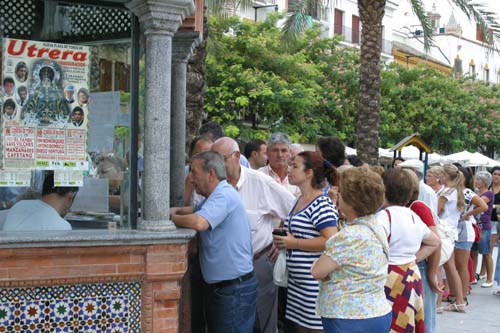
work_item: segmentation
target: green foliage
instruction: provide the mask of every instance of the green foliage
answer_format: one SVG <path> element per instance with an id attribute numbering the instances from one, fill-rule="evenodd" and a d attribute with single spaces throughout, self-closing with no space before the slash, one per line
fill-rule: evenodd
<path id="1" fill-rule="evenodd" d="M 225 131 L 226 136 L 233 138 L 237 138 L 238 137 L 240 133 L 240 129 L 237 127 L 233 125 L 229 125 L 224 128 L 224 133 Z"/>
<path id="2" fill-rule="evenodd" d="M 315 143 L 319 136 L 334 135 L 339 137 L 351 146 L 355 146 L 359 83 L 359 53 L 356 49 L 340 47 L 337 39 L 320 38 L 319 28 L 307 29 L 292 45 L 284 42 L 275 23 L 278 16 L 271 16 L 265 23 L 258 24 L 233 18 L 226 20 L 211 20 L 211 41 L 207 63 L 207 91 L 205 108 L 211 119 L 221 122 L 229 136 L 247 139 L 266 139 L 271 131 L 280 130 L 286 132 L 296 141 Z M 435 150 L 442 153 L 449 153 L 467 149 L 474 150 L 478 148 L 491 155 L 496 143 L 500 141 L 500 87 L 471 80 L 460 81 L 425 67 L 406 68 L 392 64 L 382 71 L 381 92 L 381 147 L 390 147 L 407 135 L 418 133 Z"/>
<path id="3" fill-rule="evenodd" d="M 124 140 L 128 138 L 130 134 L 130 130 L 129 127 L 119 126 L 114 128 L 114 134 L 115 138 L 122 139 Z"/>
<path id="4" fill-rule="evenodd" d="M 495 144 L 500 138 L 500 122 L 496 114 L 500 108 L 500 95 L 496 86 L 491 86 L 480 82 L 456 80 L 429 68 L 419 67 L 407 69 L 392 63 L 387 70 L 382 72 L 381 90 L 382 94 L 381 109 L 381 145 L 387 147 L 396 143 L 404 137 L 413 133 L 418 133 L 434 150 L 444 153 L 455 152 L 466 149 L 475 150 L 479 147 L 485 152 L 492 152 Z"/>
<path id="5" fill-rule="evenodd" d="M 262 24 L 232 18 L 224 20 L 211 17 L 210 22 L 211 30 L 207 63 L 207 90 L 205 108 L 211 119 L 219 122 L 226 126 L 231 123 L 242 129 L 240 136 L 246 139 L 267 137 L 269 131 L 282 130 L 302 141 L 315 141 L 319 135 L 337 135 L 345 139 L 351 139 L 355 130 L 355 116 L 357 105 L 357 96 L 359 53 L 353 49 L 337 48 L 338 40 L 334 39 L 320 38 L 320 28 L 316 27 L 308 30 L 292 43 L 284 41 L 276 24 L 280 15 L 272 15 Z M 243 123 L 250 123 L 251 129 L 243 129 Z"/>

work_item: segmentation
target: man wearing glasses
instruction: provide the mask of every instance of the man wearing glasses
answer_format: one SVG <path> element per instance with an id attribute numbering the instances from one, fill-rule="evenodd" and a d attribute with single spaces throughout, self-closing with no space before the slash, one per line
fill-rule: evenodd
<path id="1" fill-rule="evenodd" d="M 224 156 L 228 183 L 238 191 L 246 211 L 251 229 L 252 237 L 254 270 L 258 280 L 256 319 L 253 332 L 268 333 L 275 333 L 277 329 L 277 322 L 278 288 L 273 282 L 273 262 L 270 257 L 272 244 L 272 233 L 275 220 L 285 220 L 295 201 L 295 197 L 282 186 L 269 177 L 258 171 L 240 166 L 240 151 L 236 141 L 228 137 L 224 137 L 217 140 L 212 146 L 211 150 Z"/>

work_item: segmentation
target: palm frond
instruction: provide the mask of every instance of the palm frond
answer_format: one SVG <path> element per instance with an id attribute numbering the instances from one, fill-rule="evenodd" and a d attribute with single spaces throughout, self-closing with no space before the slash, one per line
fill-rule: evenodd
<path id="1" fill-rule="evenodd" d="M 312 27 L 312 19 L 310 13 L 311 3 L 315 3 L 315 0 L 302 0 L 297 2 L 292 6 L 290 6 L 290 13 L 286 17 L 284 23 L 282 27 L 282 37 L 284 41 L 288 44 L 290 44 L 297 40 L 297 37 L 307 29 Z"/>
<path id="2" fill-rule="evenodd" d="M 424 48 L 426 52 L 428 52 L 433 42 L 433 35 L 431 23 L 425 10 L 423 4 L 421 0 L 410 0 L 412 9 L 414 13 L 417 17 L 421 23 L 423 32 L 424 40 Z"/>
<path id="3" fill-rule="evenodd" d="M 230 15 L 234 15 L 234 12 L 240 9 L 250 9 L 254 4 L 253 0 L 205 0 L 205 4 L 207 7 L 207 11 L 209 15 L 212 15 L 222 17 Z"/>
<path id="4" fill-rule="evenodd" d="M 479 25 L 485 43 L 491 51 L 492 50 L 499 49 L 495 47 L 495 41 L 500 43 L 500 26 L 497 20 L 496 13 L 492 12 L 487 9 L 486 5 L 479 3 L 475 3 L 470 0 L 447 0 L 459 8 L 463 12 L 465 13 L 469 20 L 474 21 Z"/>

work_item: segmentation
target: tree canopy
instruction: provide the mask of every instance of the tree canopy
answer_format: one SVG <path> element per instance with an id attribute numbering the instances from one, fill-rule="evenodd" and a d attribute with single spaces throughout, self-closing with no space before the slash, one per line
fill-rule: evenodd
<path id="1" fill-rule="evenodd" d="M 210 18 L 211 35 L 207 60 L 207 91 L 205 108 L 211 119 L 219 121 L 234 135 L 240 135 L 243 139 L 266 138 L 269 132 L 278 130 L 287 132 L 296 141 L 315 143 L 319 136 L 336 135 L 353 147 L 356 142 L 356 127 L 358 107 L 359 77 L 359 50 L 351 48 L 342 47 L 337 39 L 322 38 L 319 27 L 305 31 L 292 43 L 283 41 L 279 28 L 275 25 L 280 15 L 272 15 L 263 23 L 242 21 L 238 18 L 222 19 Z M 407 135 L 417 132 L 435 150 L 446 153 L 480 147 L 482 151 L 491 155 L 500 134 L 500 121 L 496 113 L 500 110 L 500 87 L 470 80 L 460 81 L 424 67 L 407 69 L 392 63 L 382 71 L 381 92 L 381 123 L 380 132 L 381 146 L 389 147 Z"/>

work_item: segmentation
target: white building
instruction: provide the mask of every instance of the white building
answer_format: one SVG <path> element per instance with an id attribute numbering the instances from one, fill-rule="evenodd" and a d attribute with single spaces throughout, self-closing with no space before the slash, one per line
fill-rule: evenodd
<path id="1" fill-rule="evenodd" d="M 476 23 L 470 21 L 459 9 L 451 9 L 440 2 L 434 3 L 426 1 L 434 30 L 434 45 L 427 53 L 430 59 L 436 60 L 443 64 L 448 66 L 458 74 L 473 76 L 478 79 L 492 83 L 500 83 L 500 56 L 497 52 L 490 49 L 484 44 L 481 32 Z M 400 19 L 395 22 L 394 41 L 405 45 L 424 53 L 422 28 L 418 20 L 409 7 L 407 1 L 402 1 L 395 15 Z"/>
<path id="2" fill-rule="evenodd" d="M 358 12 L 357 0 L 324 0 L 319 2 L 315 13 L 312 13 L 312 17 L 322 25 L 323 36 L 328 37 L 332 37 L 336 35 L 340 35 L 344 37 L 343 45 L 354 47 L 359 47 L 361 35 L 361 25 Z M 263 0 L 255 2 L 253 9 L 247 10 L 240 10 L 239 15 L 244 18 L 251 20 L 260 21 L 264 20 L 267 14 L 274 11 L 282 11 L 292 9 L 297 0 Z M 398 0 L 387 0 L 385 14 L 383 22 L 382 55 L 383 59 L 387 62 L 392 61 L 392 32 L 394 28 L 393 19 L 395 13 L 398 7 Z"/>

